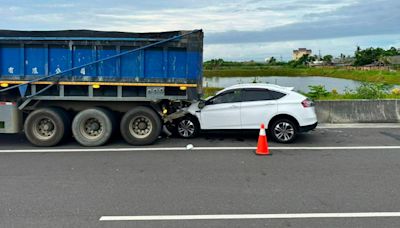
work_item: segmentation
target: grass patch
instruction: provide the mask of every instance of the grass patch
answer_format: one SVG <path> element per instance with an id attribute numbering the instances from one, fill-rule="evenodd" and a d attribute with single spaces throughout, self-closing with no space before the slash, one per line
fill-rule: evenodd
<path id="1" fill-rule="evenodd" d="M 324 97 L 321 97 L 315 100 L 356 100 L 360 99 L 373 100 L 394 99 L 400 99 L 400 95 L 387 94 L 383 96 L 380 98 L 372 99 L 368 99 L 364 98 L 357 94 L 330 94 Z"/>
<path id="2" fill-rule="evenodd" d="M 392 88 L 392 86 L 380 83 L 375 83 L 363 82 L 354 90 L 346 90 L 343 94 L 339 94 L 336 90 L 327 91 L 324 86 L 320 85 L 313 86 L 309 86 L 310 92 L 306 93 L 302 93 L 306 96 L 311 98 L 315 100 L 332 100 L 355 99 L 366 99 L 370 100 L 387 99 L 400 99 L 400 88 Z"/>
<path id="3" fill-rule="evenodd" d="M 315 100 L 341 100 L 364 99 L 374 100 L 387 99 L 400 99 L 400 89 L 397 88 L 393 89 L 381 87 L 381 85 L 377 85 L 369 83 L 364 83 L 355 90 L 353 91 L 347 91 L 342 94 L 337 93 L 335 90 L 331 91 L 326 91 L 323 86 L 310 86 L 311 91 L 308 93 L 302 93 L 302 94 Z M 218 92 L 224 88 L 208 87 L 204 87 L 203 90 L 203 98 L 206 98 L 210 96 L 214 96 Z"/>
<path id="4" fill-rule="evenodd" d="M 210 96 L 214 96 L 216 93 L 217 92 L 223 89 L 224 88 L 210 87 L 204 87 L 203 90 L 203 98 L 206 98 Z"/>

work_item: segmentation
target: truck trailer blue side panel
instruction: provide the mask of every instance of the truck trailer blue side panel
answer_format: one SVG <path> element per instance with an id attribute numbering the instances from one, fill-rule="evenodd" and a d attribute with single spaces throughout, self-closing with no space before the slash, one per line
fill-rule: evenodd
<path id="1" fill-rule="evenodd" d="M 0 31 L 0 80 L 30 80 L 58 73 L 76 67 L 132 50 L 157 41 L 169 38 L 175 35 L 182 35 L 185 31 L 161 33 L 112 33 L 100 32 L 84 33 L 88 37 L 81 37 L 82 32 L 66 31 L 62 33 L 38 32 Z M 55 80 L 79 82 L 97 81 L 106 82 L 145 82 L 158 83 L 162 82 L 175 83 L 201 84 L 202 74 L 202 57 L 203 33 L 199 31 L 181 39 L 176 40 L 154 47 L 149 48 L 96 63 L 78 69 L 51 80 Z"/>
<path id="2" fill-rule="evenodd" d="M 97 75 L 99 76 L 103 76 L 114 77 L 116 78 L 120 76 L 118 74 L 119 70 L 117 64 L 117 62 L 118 58 L 114 58 L 97 64 Z M 110 47 L 105 46 L 101 47 L 98 47 L 97 54 L 97 59 L 102 59 L 113 56 L 117 54 L 117 50 L 113 47 Z"/>
<path id="3" fill-rule="evenodd" d="M 159 79 L 164 78 L 165 72 L 164 70 L 165 66 L 164 56 L 163 49 L 153 48 L 149 49 L 143 51 L 145 51 L 144 60 L 145 58 L 144 65 L 144 79 L 153 78 Z"/>
<path id="4" fill-rule="evenodd" d="M 92 62 L 96 60 L 96 54 L 94 49 L 93 51 L 93 47 L 89 46 L 84 46 L 80 45 L 78 46 L 74 46 L 73 48 L 72 57 L 73 55 L 72 62 L 73 63 L 72 67 L 78 67 Z M 86 76 L 96 76 L 95 64 L 90 66 L 84 67 L 73 72 L 73 75 L 78 77 L 78 81 L 80 79 L 85 80 Z"/>
<path id="5" fill-rule="evenodd" d="M 0 49 L 0 54 L 1 52 L 0 58 L 1 74 L 0 78 L 1 80 L 1 76 L 6 77 L 8 77 L 19 76 L 23 74 L 21 70 L 21 66 L 23 66 L 22 58 L 20 45 L 16 44 L 9 44 L 5 45 L 2 45 Z"/>
<path id="6" fill-rule="evenodd" d="M 49 74 L 55 74 L 66 70 L 70 68 L 71 68 L 72 64 L 70 57 L 71 54 L 69 50 L 67 45 L 52 45 L 54 46 L 49 46 Z"/>
<path id="7" fill-rule="evenodd" d="M 187 74 L 187 61 L 188 53 L 180 49 L 171 49 L 168 53 L 168 76 L 172 77 L 173 78 L 184 78 L 185 75 L 191 76 L 191 74 Z M 176 64 L 178 63 L 183 63 L 181 64 Z"/>
<path id="8" fill-rule="evenodd" d="M 44 49 L 42 45 L 27 45 L 25 46 L 25 50 L 24 57 L 25 55 L 24 68 L 24 72 L 25 76 L 31 77 L 38 76 L 43 76 L 46 74 L 47 66 L 47 61 L 45 51 L 45 47 Z"/>
<path id="9" fill-rule="evenodd" d="M 123 78 L 132 79 L 143 77 L 144 67 L 142 59 L 144 58 L 144 51 L 139 51 L 131 53 L 130 53 L 120 57 L 121 66 L 120 70 L 122 79 Z M 134 47 L 121 47 L 121 52 L 125 52 L 130 51 L 134 49 Z"/>

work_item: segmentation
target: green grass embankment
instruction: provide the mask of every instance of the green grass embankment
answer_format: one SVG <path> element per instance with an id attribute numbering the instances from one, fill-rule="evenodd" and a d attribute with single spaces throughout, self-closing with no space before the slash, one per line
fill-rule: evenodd
<path id="1" fill-rule="evenodd" d="M 281 67 L 228 67 L 212 70 L 204 70 L 204 77 L 243 77 L 266 76 L 320 76 L 327 77 L 340 78 L 360 81 L 373 82 L 377 82 L 391 84 L 400 84 L 400 71 L 372 70 L 368 71 L 358 70 L 353 70 L 341 68 L 303 68 Z"/>
<path id="2" fill-rule="evenodd" d="M 358 94 L 354 93 L 350 94 L 335 94 L 329 93 L 329 94 L 323 97 L 320 97 L 314 100 L 343 100 L 362 99 L 367 99 L 365 98 L 364 98 Z M 223 89 L 224 88 L 206 87 L 203 89 L 204 95 L 203 93 L 203 98 L 206 98 L 210 96 L 214 96 L 218 91 Z M 400 99 L 400 94 L 395 94 L 387 93 L 389 94 L 386 94 L 382 97 L 378 99 Z M 307 94 L 303 94 L 307 96 L 309 95 Z M 379 98 L 374 98 L 377 99 Z"/>

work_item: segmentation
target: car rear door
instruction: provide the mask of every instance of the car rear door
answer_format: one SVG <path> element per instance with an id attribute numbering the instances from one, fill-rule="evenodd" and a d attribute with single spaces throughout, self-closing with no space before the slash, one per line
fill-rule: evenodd
<path id="1" fill-rule="evenodd" d="M 254 88 L 244 89 L 242 93 L 241 114 L 241 129 L 259 129 L 261 123 L 264 123 L 267 127 L 269 122 L 272 118 L 277 112 L 277 102 L 272 94 L 269 90 L 265 89 Z"/>
<path id="2" fill-rule="evenodd" d="M 218 95 L 215 97 L 207 101 L 203 109 L 200 110 L 200 123 L 202 129 L 240 129 L 241 125 L 240 116 L 240 110 L 241 90 L 231 90 Z"/>

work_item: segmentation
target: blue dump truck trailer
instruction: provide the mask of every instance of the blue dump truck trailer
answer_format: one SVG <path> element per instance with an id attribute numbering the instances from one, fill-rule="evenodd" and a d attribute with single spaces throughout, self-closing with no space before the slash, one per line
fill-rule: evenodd
<path id="1" fill-rule="evenodd" d="M 0 30 L 0 133 L 18 133 L 23 131 L 30 142 L 37 146 L 55 146 L 72 135 L 82 146 L 100 146 L 108 142 L 113 135 L 120 135 L 131 145 L 145 145 L 154 143 L 161 133 L 163 126 L 184 115 L 182 109 L 200 96 L 202 89 L 202 68 L 203 34 L 202 30 L 165 32 L 159 33 L 133 33 L 80 30 L 54 31 L 20 31 Z"/>

